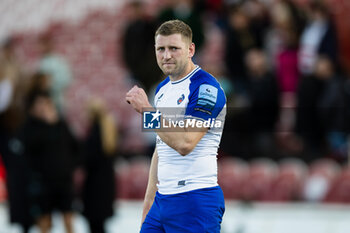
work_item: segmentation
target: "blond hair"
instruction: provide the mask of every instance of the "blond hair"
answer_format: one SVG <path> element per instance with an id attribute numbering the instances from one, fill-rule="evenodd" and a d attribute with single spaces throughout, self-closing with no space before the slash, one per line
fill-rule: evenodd
<path id="1" fill-rule="evenodd" d="M 190 27 L 187 24 L 180 20 L 171 20 L 163 23 L 157 30 L 155 34 L 155 38 L 156 37 L 159 35 L 167 36 L 175 34 L 179 34 L 185 39 L 189 41 L 189 43 L 192 43 L 192 31 Z"/>

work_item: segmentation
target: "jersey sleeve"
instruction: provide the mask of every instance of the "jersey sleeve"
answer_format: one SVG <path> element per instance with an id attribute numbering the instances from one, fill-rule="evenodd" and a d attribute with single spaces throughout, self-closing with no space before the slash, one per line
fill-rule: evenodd
<path id="1" fill-rule="evenodd" d="M 186 109 L 185 116 L 187 118 L 194 118 L 205 121 L 209 119 L 215 119 L 225 106 L 226 102 L 226 98 L 224 92 L 218 82 L 207 82 L 203 83 L 190 85 L 190 90 L 189 101 Z"/>

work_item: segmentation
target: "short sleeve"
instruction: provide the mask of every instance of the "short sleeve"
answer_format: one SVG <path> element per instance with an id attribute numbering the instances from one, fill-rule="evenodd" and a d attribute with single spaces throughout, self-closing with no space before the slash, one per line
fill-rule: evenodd
<path id="1" fill-rule="evenodd" d="M 226 98 L 224 93 L 221 87 L 216 81 L 212 83 L 206 83 L 196 84 L 190 85 L 190 90 L 189 101 L 186 110 L 185 114 L 186 118 L 195 118 L 203 120 L 215 119 L 225 106 L 226 102 Z"/>

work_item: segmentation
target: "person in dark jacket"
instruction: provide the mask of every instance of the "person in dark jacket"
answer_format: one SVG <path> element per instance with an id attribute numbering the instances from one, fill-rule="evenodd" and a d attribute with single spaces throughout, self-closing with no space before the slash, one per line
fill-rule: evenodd
<path id="1" fill-rule="evenodd" d="M 228 10 L 228 27 L 226 33 L 225 58 L 226 68 L 228 72 L 228 75 L 232 82 L 235 89 L 238 94 L 246 94 L 247 90 L 249 84 L 247 79 L 248 71 L 245 65 L 244 58 L 251 49 L 256 48 L 262 48 L 262 39 L 258 32 L 253 29 L 248 16 L 241 5 L 232 5 Z"/>
<path id="2" fill-rule="evenodd" d="M 157 63 L 154 54 L 154 39 L 155 23 L 145 13 L 144 3 L 141 1 L 135 0 L 128 3 L 128 21 L 124 30 L 122 51 L 123 59 L 133 79 L 148 90 L 156 83 L 161 76 L 161 72 L 157 65 Z M 143 59 L 139 58 L 142 53 Z M 119 50 L 118 55 L 119 57 Z"/>
<path id="3" fill-rule="evenodd" d="M 72 218 L 73 183 L 72 176 L 76 157 L 73 157 L 78 154 L 78 145 L 77 141 L 74 137 L 64 119 L 60 118 L 53 102 L 48 92 L 43 90 L 33 90 L 28 94 L 27 103 L 28 116 L 22 128 L 20 129 L 19 138 L 24 148 L 23 154 L 28 162 L 29 170 L 29 183 L 30 213 L 36 219 L 38 227 L 42 233 L 46 233 L 50 231 L 51 225 L 51 213 L 55 210 L 62 212 L 66 232 L 73 233 Z"/>
<path id="4" fill-rule="evenodd" d="M 83 193 L 82 197 L 84 206 L 83 214 L 88 220 L 91 233 L 104 233 L 105 231 L 104 226 L 105 220 L 113 215 L 113 205 L 116 193 L 115 190 L 114 156 L 116 152 L 116 144 L 117 140 L 116 135 L 116 127 L 113 117 L 107 113 L 102 101 L 96 99 L 90 102 L 90 110 L 89 110 L 91 122 L 90 131 L 85 142 L 85 166 L 86 178 L 83 187 Z"/>
<path id="5" fill-rule="evenodd" d="M 338 56 L 338 42 L 336 30 L 330 14 L 329 10 L 323 1 L 316 0 L 312 0 L 309 4 L 309 8 L 307 14 L 309 21 L 304 30 L 301 36 L 299 51 L 299 69 L 302 75 L 305 76 L 310 75 L 315 72 L 316 64 L 320 56 L 327 56 L 332 62 L 335 66 L 336 69 L 339 65 Z"/>
<path id="6" fill-rule="evenodd" d="M 9 218 L 10 222 L 19 224 L 22 228 L 24 233 L 27 233 L 33 222 L 28 210 L 28 201 L 26 192 L 28 172 L 26 161 L 22 153 L 22 147 L 16 136 L 18 129 L 22 123 L 23 119 L 23 108 L 24 90 L 26 85 L 26 81 L 19 64 L 15 55 L 15 50 L 16 44 L 14 38 L 10 38 L 1 45 L 0 52 L 0 155 L 4 163 L 6 171 L 6 184 L 8 203 Z"/>

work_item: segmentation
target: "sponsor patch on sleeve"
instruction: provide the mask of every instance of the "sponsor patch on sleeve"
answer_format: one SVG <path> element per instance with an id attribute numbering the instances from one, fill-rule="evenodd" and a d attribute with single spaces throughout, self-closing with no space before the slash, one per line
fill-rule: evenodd
<path id="1" fill-rule="evenodd" d="M 204 110 L 207 112 L 211 112 L 211 111 L 215 106 L 217 99 L 218 93 L 218 89 L 215 87 L 211 85 L 207 84 L 202 84 L 199 88 L 198 98 L 195 110 Z"/>

